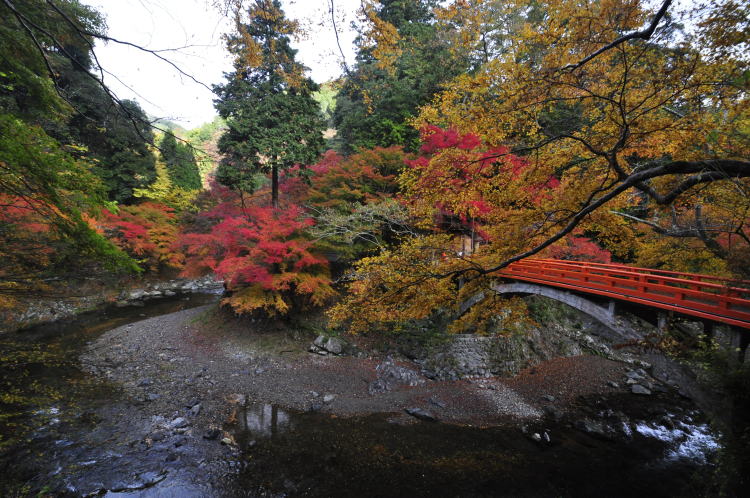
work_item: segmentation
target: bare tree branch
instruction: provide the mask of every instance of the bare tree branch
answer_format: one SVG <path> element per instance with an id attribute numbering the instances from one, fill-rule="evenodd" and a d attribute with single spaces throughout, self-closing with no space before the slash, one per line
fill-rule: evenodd
<path id="1" fill-rule="evenodd" d="M 346 61 L 346 57 L 340 42 L 339 35 L 336 23 L 335 14 L 335 9 L 334 0 L 329 0 L 331 19 L 337 45 L 342 58 L 342 65 L 347 75 L 351 77 L 351 72 Z"/>
<path id="2" fill-rule="evenodd" d="M 439 274 L 434 274 L 433 277 L 444 278 L 475 272 L 479 275 L 487 275 L 503 269 L 513 263 L 534 255 L 556 242 L 571 232 L 590 214 L 629 189 L 636 188 L 648 180 L 664 176 L 693 174 L 666 194 L 660 194 L 652 190 L 651 196 L 660 204 L 669 204 L 690 188 L 701 183 L 733 178 L 745 178 L 750 177 L 750 161 L 730 159 L 717 159 L 698 161 L 675 161 L 650 167 L 633 173 L 611 190 L 597 199 L 590 201 L 571 217 L 563 228 L 529 250 L 507 259 L 494 266 L 482 270 L 470 269 L 461 269 Z"/>
<path id="3" fill-rule="evenodd" d="M 649 26 L 645 29 L 630 33 L 619 38 L 604 46 L 575 64 L 570 64 L 562 68 L 563 71 L 575 71 L 596 57 L 607 51 L 612 49 L 628 41 L 635 39 L 640 39 L 647 40 L 651 38 L 661 20 L 665 15 L 673 0 L 664 0 L 663 4 L 652 20 Z"/>

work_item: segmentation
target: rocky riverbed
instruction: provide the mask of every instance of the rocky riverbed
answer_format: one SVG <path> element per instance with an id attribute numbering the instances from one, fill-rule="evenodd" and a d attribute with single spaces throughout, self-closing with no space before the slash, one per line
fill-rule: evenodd
<path id="1" fill-rule="evenodd" d="M 47 297 L 28 299 L 20 299 L 19 303 L 12 309 L 4 311 L 4 315 L 0 317 L 0 334 L 7 333 L 34 326 L 71 319 L 77 316 L 110 306 L 123 307 L 141 307 L 149 301 L 199 292 L 223 292 L 223 283 L 210 276 L 192 279 L 183 278 L 145 282 L 132 282 L 124 289 L 115 291 L 113 286 L 99 286 L 79 292 L 68 292 L 60 290 Z"/>
<path id="2" fill-rule="evenodd" d="M 414 496 L 470 494 L 480 496 L 597 496 L 603 489 L 611 496 L 689 496 L 694 489 L 690 475 L 708 475 L 719 443 L 692 399 L 690 381 L 680 377 L 680 369 L 662 358 L 618 351 L 619 358 L 604 352 L 538 359 L 511 376 L 499 377 L 487 371 L 453 380 L 435 375 L 434 362 L 417 361 L 363 342 L 317 337 L 275 324 L 235 319 L 212 304 L 133 321 L 91 338 L 79 352 L 83 378 L 99 386 L 93 397 L 57 401 L 32 415 L 41 422 L 25 448 L 17 448 L 13 462 L 24 462 L 31 491 L 46 487 L 73 496 L 128 492 L 158 496 L 296 496 L 391 495 L 398 489 Z M 36 448 L 44 457 L 32 457 Z"/>

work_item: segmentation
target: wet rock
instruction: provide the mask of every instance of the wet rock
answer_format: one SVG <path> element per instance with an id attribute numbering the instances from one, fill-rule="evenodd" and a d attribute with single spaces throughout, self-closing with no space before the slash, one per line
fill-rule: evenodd
<path id="1" fill-rule="evenodd" d="M 616 389 L 620 387 L 619 384 L 613 381 L 608 381 L 607 384 L 608 386 Z"/>
<path id="2" fill-rule="evenodd" d="M 315 353 L 322 355 L 329 355 L 327 354 L 339 355 L 343 353 L 345 343 L 340 339 L 336 337 L 327 337 L 324 335 L 319 335 L 310 346 L 309 351 Z"/>
<path id="3" fill-rule="evenodd" d="M 190 423 L 183 417 L 178 417 L 174 419 L 169 423 L 169 427 L 173 429 L 177 429 L 184 428 L 190 425 Z"/>
<path id="4" fill-rule="evenodd" d="M 611 439 L 611 432 L 608 427 L 604 422 L 592 420 L 587 418 L 577 421 L 575 424 L 576 429 L 593 436 L 605 439 Z"/>
<path id="5" fill-rule="evenodd" d="M 342 353 L 343 349 L 343 344 L 341 340 L 335 337 L 331 337 L 325 342 L 324 348 L 330 353 L 338 355 Z"/>
<path id="6" fill-rule="evenodd" d="M 406 408 L 405 411 L 408 414 L 420 420 L 432 422 L 436 422 L 437 418 L 427 411 L 421 408 Z"/>
<path id="7" fill-rule="evenodd" d="M 234 443 L 234 442 L 231 438 L 227 437 L 221 439 L 221 444 L 226 445 L 233 445 Z"/>
<path id="8" fill-rule="evenodd" d="M 165 431 L 156 431 L 150 435 L 150 439 L 157 442 L 165 439 L 169 436 L 168 435 Z"/>
<path id="9" fill-rule="evenodd" d="M 424 384 L 425 380 L 421 377 L 417 371 L 401 366 L 395 364 L 391 358 L 388 358 L 376 367 L 376 373 L 378 378 L 368 386 L 368 391 L 370 395 L 390 390 L 399 385 L 405 385 L 413 387 L 419 385 Z"/>
<path id="10" fill-rule="evenodd" d="M 546 394 L 542 396 L 542 400 L 543 399 L 550 402 L 554 402 L 556 398 L 555 397 L 551 395 Z"/>
<path id="11" fill-rule="evenodd" d="M 153 384 L 153 380 L 149 378 L 145 378 L 141 380 L 140 380 L 138 384 L 139 387 L 143 387 L 152 385 Z"/>
<path id="12" fill-rule="evenodd" d="M 320 411 L 323 407 L 323 404 L 321 403 L 315 402 L 311 404 L 309 410 L 311 412 L 316 412 Z"/>
<path id="13" fill-rule="evenodd" d="M 142 490 L 153 486 L 166 478 L 166 472 L 147 472 L 137 476 L 132 482 L 118 482 L 109 487 L 109 491 L 117 493 Z"/>
<path id="14" fill-rule="evenodd" d="M 209 440 L 216 440 L 222 432 L 219 429 L 215 428 L 211 428 L 204 433 L 203 438 Z"/>
<path id="15" fill-rule="evenodd" d="M 189 411 L 191 416 L 196 416 L 200 413 L 201 409 L 201 404 L 197 404 L 192 407 L 191 407 Z"/>
<path id="16" fill-rule="evenodd" d="M 158 400 L 161 396 L 158 394 L 154 393 L 150 393 L 146 395 L 145 400 L 151 402 Z"/>
<path id="17" fill-rule="evenodd" d="M 639 373 L 634 370 L 630 370 L 625 373 L 626 378 L 631 379 L 639 380 L 643 378 L 643 376 Z"/>
<path id="18" fill-rule="evenodd" d="M 650 390 L 643 386 L 639 384 L 633 384 L 631 388 L 631 392 L 634 394 L 645 395 L 649 395 L 653 393 Z"/>
<path id="19" fill-rule="evenodd" d="M 142 289 L 136 289 L 138 290 L 131 291 L 127 296 L 129 300 L 138 300 L 142 298 L 146 295 L 146 291 Z"/>
<path id="20" fill-rule="evenodd" d="M 560 409 L 554 406 L 549 405 L 542 408 L 552 419 L 556 421 L 560 421 L 564 416 L 564 412 Z"/>
<path id="21" fill-rule="evenodd" d="M 533 433 L 530 437 L 533 441 L 537 442 L 541 442 L 542 440 L 542 436 L 538 433 Z"/>
<path id="22" fill-rule="evenodd" d="M 330 404 L 336 397 L 336 395 L 334 394 L 327 394 L 323 396 L 323 403 L 328 404 Z"/>
<path id="23" fill-rule="evenodd" d="M 436 398 L 432 397 L 430 398 L 429 398 L 428 402 L 433 405 L 440 408 L 446 408 L 446 403 Z"/>

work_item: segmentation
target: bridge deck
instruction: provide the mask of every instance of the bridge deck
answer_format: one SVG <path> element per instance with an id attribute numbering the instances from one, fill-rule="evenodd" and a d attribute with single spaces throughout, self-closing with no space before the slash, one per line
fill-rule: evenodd
<path id="1" fill-rule="evenodd" d="M 671 311 L 740 327 L 750 329 L 750 281 L 734 280 L 706 275 L 639 268 L 622 265 L 543 259 L 529 259 L 514 263 L 497 273 L 500 277 L 573 290 L 580 292 L 610 297 L 651 307 Z"/>

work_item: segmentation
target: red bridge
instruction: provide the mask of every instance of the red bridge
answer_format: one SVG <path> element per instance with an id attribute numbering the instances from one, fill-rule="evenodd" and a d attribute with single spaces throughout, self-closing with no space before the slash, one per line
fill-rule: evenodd
<path id="1" fill-rule="evenodd" d="M 745 329 L 750 329 L 750 281 L 734 280 L 706 275 L 639 268 L 616 264 L 606 264 L 546 259 L 527 259 L 512 264 L 497 273 L 501 277 L 513 280 L 566 289 L 579 293 L 591 294 L 634 303 Z"/>

